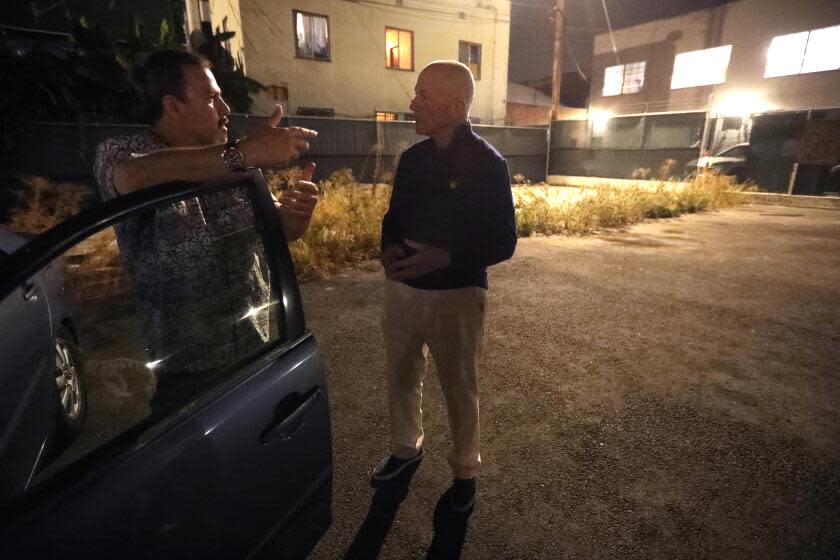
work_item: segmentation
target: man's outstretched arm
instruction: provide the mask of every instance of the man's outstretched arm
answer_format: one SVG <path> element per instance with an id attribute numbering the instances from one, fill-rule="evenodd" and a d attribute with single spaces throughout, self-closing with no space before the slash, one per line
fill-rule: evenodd
<path id="1" fill-rule="evenodd" d="M 202 147 L 182 147 L 170 148 L 139 156 L 126 158 L 115 166 L 113 172 L 114 189 L 120 194 L 125 194 L 159 184 L 178 180 L 198 182 L 223 178 L 233 173 L 225 164 L 221 157 L 224 144 Z M 300 153 L 309 148 L 308 140 L 317 136 L 316 131 L 300 128 L 278 128 L 283 114 L 279 105 L 267 125 L 241 141 L 238 146 L 244 156 L 246 166 L 266 168 L 279 166 L 299 157 Z"/>

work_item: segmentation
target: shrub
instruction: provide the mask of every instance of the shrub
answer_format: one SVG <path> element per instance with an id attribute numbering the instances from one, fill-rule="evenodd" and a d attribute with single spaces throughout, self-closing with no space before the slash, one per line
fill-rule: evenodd
<path id="1" fill-rule="evenodd" d="M 544 185 L 516 185 L 513 190 L 519 236 L 566 234 L 583 234 L 606 228 L 626 226 L 649 218 L 673 217 L 682 214 L 729 207 L 741 203 L 740 191 L 755 189 L 748 185 L 735 185 L 730 177 L 704 174 L 686 183 L 663 181 L 651 187 L 640 184 L 628 187 L 617 186 L 608 182 L 592 188 L 576 189 Z M 313 216 L 311 226 L 302 238 L 289 245 L 300 277 L 306 279 L 324 277 L 348 265 L 376 258 L 379 252 L 381 220 L 388 207 L 391 189 L 387 184 L 359 184 L 349 169 L 341 169 L 320 183 L 321 199 Z M 11 227 L 19 231 L 39 233 L 80 210 L 85 204 L 90 192 L 84 185 L 56 184 L 42 178 L 27 178 L 27 189 L 18 206 L 12 213 Z M 99 280 L 118 282 L 104 273 L 116 268 L 117 249 L 112 230 L 108 229 L 86 242 L 79 252 L 86 269 L 102 271 Z M 300 168 L 292 168 L 267 174 L 268 186 L 278 196 L 300 177 Z"/>
<path id="2" fill-rule="evenodd" d="M 535 234 L 579 234 L 591 232 L 602 228 L 619 227 L 639 222 L 645 219 L 672 217 L 682 214 L 734 206 L 741 202 L 740 191 L 751 190 L 750 186 L 733 184 L 731 178 L 718 176 L 705 176 L 696 178 L 685 184 L 665 180 L 652 187 L 637 185 L 626 187 L 605 183 L 592 188 L 581 190 L 578 195 L 563 197 L 558 194 L 569 189 L 562 187 L 536 187 L 518 186 L 514 188 L 518 234 L 525 237 Z"/>
<path id="3" fill-rule="evenodd" d="M 10 212 L 8 225 L 12 230 L 23 233 L 34 234 L 42 233 L 58 223 L 80 212 L 89 202 L 92 192 L 86 185 L 75 183 L 55 183 L 43 177 L 23 177 L 22 182 L 24 187 L 18 195 L 18 203 Z"/>
<path id="4" fill-rule="evenodd" d="M 346 265 L 375 258 L 379 254 L 381 218 L 386 211 L 390 197 L 390 186 L 383 184 L 361 184 L 355 181 L 351 170 L 346 168 L 334 172 L 327 180 L 320 183 L 321 199 L 314 213 L 310 227 L 301 239 L 290 243 L 290 251 L 296 264 L 298 274 L 303 278 L 323 277 Z M 279 196 L 278 187 L 284 180 L 293 180 L 301 174 L 298 168 L 283 171 L 282 178 L 273 177 L 268 180 L 271 187 Z"/>

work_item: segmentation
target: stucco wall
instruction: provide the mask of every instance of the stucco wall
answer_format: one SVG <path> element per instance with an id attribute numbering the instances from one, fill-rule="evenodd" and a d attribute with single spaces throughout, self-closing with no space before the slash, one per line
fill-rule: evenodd
<path id="1" fill-rule="evenodd" d="M 617 64 L 608 33 L 596 36 L 594 44 L 593 75 L 590 106 L 594 109 L 605 109 L 617 114 L 705 109 L 711 97 L 713 108 L 735 94 L 750 99 L 753 111 L 823 108 L 840 106 L 840 70 L 771 78 L 763 78 L 768 47 L 775 36 L 821 28 L 840 24 L 840 2 L 833 0 L 741 0 L 710 9 L 702 10 L 674 18 L 656 21 L 614 31 L 620 63 L 647 60 L 644 88 L 639 93 L 602 97 L 604 68 Z M 728 44 L 733 45 L 725 83 L 718 85 L 671 90 L 670 85 L 675 54 Z"/>
<path id="2" fill-rule="evenodd" d="M 224 31 L 224 21 L 227 17 L 227 30 L 237 33 L 229 42 L 229 49 L 235 60 L 244 66 L 245 62 L 243 53 L 244 41 L 241 25 L 242 20 L 239 0 L 210 0 L 210 19 L 213 31 Z M 187 27 L 191 34 L 200 31 L 200 25 L 199 0 L 185 0 Z"/>
<path id="3" fill-rule="evenodd" d="M 477 82 L 472 114 L 484 123 L 503 124 L 505 117 L 510 9 L 510 0 L 485 0 L 479 3 L 457 0 L 430 2 L 404 0 L 402 7 L 335 0 L 311 0 L 303 3 L 286 0 L 242 0 L 241 5 L 248 75 L 266 85 L 285 86 L 288 90 L 288 110 L 293 115 L 300 106 L 333 108 L 338 116 L 372 117 L 376 110 L 402 113 L 410 111 L 408 107 L 419 70 L 435 59 L 458 59 L 458 40 L 482 44 L 481 78 Z M 329 18 L 331 61 L 322 61 L 296 58 L 292 9 L 325 15 Z M 394 70 L 385 67 L 385 26 L 414 31 L 414 71 Z M 253 112 L 265 115 L 272 110 L 275 100 L 271 91 L 256 96 Z"/>
<path id="4" fill-rule="evenodd" d="M 223 22 L 225 17 L 227 17 L 227 30 L 236 32 L 236 34 L 230 41 L 230 45 L 229 49 L 235 60 L 245 63 L 243 52 L 244 48 L 244 40 L 241 23 L 240 0 L 210 0 L 213 28 L 214 32 L 218 29 L 223 31 Z"/>
<path id="5" fill-rule="evenodd" d="M 507 124 L 519 126 L 546 125 L 549 123 L 550 113 L 550 107 L 528 105 L 508 102 L 506 107 L 507 111 Z"/>

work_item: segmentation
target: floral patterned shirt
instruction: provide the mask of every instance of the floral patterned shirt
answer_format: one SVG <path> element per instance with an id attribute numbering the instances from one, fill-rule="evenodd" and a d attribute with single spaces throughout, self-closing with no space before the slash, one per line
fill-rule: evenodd
<path id="1" fill-rule="evenodd" d="M 134 281 L 137 308 L 150 361 L 159 361 L 159 369 L 180 372 L 210 371 L 228 365 L 257 348 L 270 338 L 269 323 L 272 297 L 268 265 L 259 233 L 256 229 L 252 205 L 246 190 L 234 188 L 185 199 L 128 219 L 115 226 L 117 238 L 123 260 Z M 110 138 L 97 147 L 94 171 L 103 199 L 108 200 L 117 197 L 113 177 L 114 167 L 125 159 L 167 148 L 162 139 L 150 133 Z"/>

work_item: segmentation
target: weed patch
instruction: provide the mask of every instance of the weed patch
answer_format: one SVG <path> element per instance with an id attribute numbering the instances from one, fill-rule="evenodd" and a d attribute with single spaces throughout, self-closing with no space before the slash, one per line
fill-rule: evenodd
<path id="1" fill-rule="evenodd" d="M 678 216 L 682 214 L 726 208 L 742 203 L 741 192 L 750 188 L 743 185 L 734 185 L 728 177 L 704 176 L 686 182 L 662 181 L 652 186 L 640 183 L 629 187 L 606 183 L 590 188 L 580 189 L 524 184 L 513 187 L 519 236 L 570 234 L 586 234 L 602 229 L 626 226 L 643 220 Z M 300 278 L 308 279 L 325 277 L 349 265 L 376 258 L 379 252 L 381 219 L 387 210 L 392 188 L 386 184 L 360 184 L 348 168 L 332 173 L 328 180 L 319 183 L 320 199 L 309 229 L 301 239 L 289 244 Z M 83 209 L 89 189 L 81 185 L 56 184 L 42 178 L 29 178 L 18 207 L 12 211 L 9 227 L 17 231 L 39 233 Z M 107 268 L 112 259 L 108 253 L 117 251 L 113 234 L 90 239 L 87 257 L 89 268 Z M 279 198 L 290 184 L 300 177 L 300 169 L 266 173 L 269 187 Z"/>

